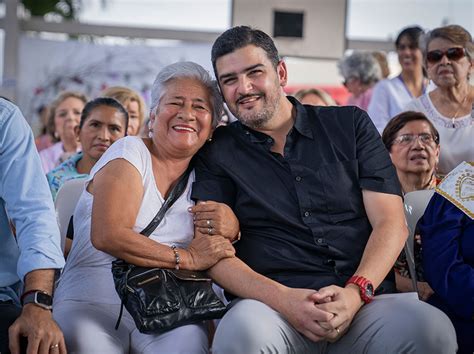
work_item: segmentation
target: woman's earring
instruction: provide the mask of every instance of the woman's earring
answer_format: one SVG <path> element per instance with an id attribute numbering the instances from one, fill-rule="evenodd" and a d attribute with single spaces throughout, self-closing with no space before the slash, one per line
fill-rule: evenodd
<path id="1" fill-rule="evenodd" d="M 208 138 L 207 141 L 210 142 L 212 141 L 212 136 Z"/>
<path id="2" fill-rule="evenodd" d="M 153 129 L 149 129 L 148 136 L 150 139 L 153 137 Z"/>

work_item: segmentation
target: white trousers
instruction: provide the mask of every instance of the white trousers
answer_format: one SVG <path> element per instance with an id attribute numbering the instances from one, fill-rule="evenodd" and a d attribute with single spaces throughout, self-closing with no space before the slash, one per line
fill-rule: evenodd
<path id="1" fill-rule="evenodd" d="M 54 305 L 53 316 L 64 333 L 68 354 L 139 354 L 208 354 L 208 338 L 205 324 L 196 324 L 183 326 L 159 335 L 148 335 L 140 333 L 137 329 L 129 313 L 125 309 L 118 331 L 114 328 L 120 309 L 120 305 L 95 304 L 73 301 L 64 301 Z"/>
<path id="2" fill-rule="evenodd" d="M 348 331 L 335 344 L 324 341 L 313 342 L 295 330 L 280 314 L 261 302 L 253 300 L 234 300 L 233 305 L 220 322 L 215 333 L 212 354 L 262 354 L 271 353 L 306 354 L 312 353 L 343 354 L 349 353 L 389 354 L 411 353 L 422 354 L 454 354 L 457 349 L 455 330 L 449 318 L 442 312 L 428 304 L 418 300 L 415 293 L 379 295 L 370 304 L 364 305 L 356 315 Z"/>

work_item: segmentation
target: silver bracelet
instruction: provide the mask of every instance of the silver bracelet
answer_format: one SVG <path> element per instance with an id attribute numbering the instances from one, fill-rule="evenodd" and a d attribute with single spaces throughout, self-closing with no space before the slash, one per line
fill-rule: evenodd
<path id="1" fill-rule="evenodd" d="M 180 269 L 180 256 L 177 248 L 176 245 L 172 245 L 171 248 L 173 250 L 175 257 L 175 269 L 178 270 Z"/>

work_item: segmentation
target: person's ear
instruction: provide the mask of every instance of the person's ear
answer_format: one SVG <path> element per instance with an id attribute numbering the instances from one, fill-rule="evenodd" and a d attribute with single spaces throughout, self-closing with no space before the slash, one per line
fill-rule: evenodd
<path id="1" fill-rule="evenodd" d="M 439 162 L 440 149 L 440 145 L 437 145 L 435 150 L 436 164 L 437 166 Z"/>
<path id="2" fill-rule="evenodd" d="M 79 125 L 78 125 L 74 127 L 74 131 L 76 138 L 77 141 L 80 141 L 80 137 L 81 127 L 80 129 Z"/>
<path id="3" fill-rule="evenodd" d="M 280 86 L 283 87 L 287 85 L 287 80 L 288 80 L 286 63 L 282 60 L 281 59 L 277 65 L 277 72 L 279 80 Z"/>

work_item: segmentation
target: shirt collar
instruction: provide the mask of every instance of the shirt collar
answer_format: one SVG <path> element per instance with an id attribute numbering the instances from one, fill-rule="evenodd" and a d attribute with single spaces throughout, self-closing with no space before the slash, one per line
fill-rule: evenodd
<path id="1" fill-rule="evenodd" d="M 309 120 L 312 117 L 309 117 L 307 110 L 297 99 L 291 96 L 287 96 L 288 100 L 295 106 L 296 112 L 295 122 L 294 126 L 295 130 L 299 132 L 302 135 L 308 138 L 313 139 L 313 134 Z"/>

